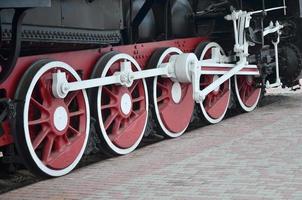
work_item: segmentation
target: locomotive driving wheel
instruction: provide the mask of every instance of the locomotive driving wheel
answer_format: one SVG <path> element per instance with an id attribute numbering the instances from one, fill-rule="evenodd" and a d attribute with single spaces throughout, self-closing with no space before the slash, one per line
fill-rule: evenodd
<path id="1" fill-rule="evenodd" d="M 129 153 L 135 149 L 139 144 L 144 134 L 147 122 L 148 112 L 148 95 L 147 86 L 145 80 L 141 79 L 142 80 L 135 80 L 130 87 L 119 85 L 111 85 L 95 88 L 92 92 L 92 114 L 97 120 L 98 124 L 97 128 L 101 141 L 101 148 L 107 153 L 113 155 L 121 155 Z M 96 65 L 92 74 L 92 78 L 96 78 L 109 76 L 121 70 L 121 65 L 125 62 L 130 62 L 132 71 L 140 71 L 141 69 L 136 60 L 129 55 L 115 52 L 110 52 L 101 57 L 101 58 Z"/>
<path id="2" fill-rule="evenodd" d="M 256 77 L 254 76 L 249 76 L 237 75 L 235 76 L 234 77 L 234 88 L 236 95 L 237 104 L 238 104 L 241 111 L 246 112 L 250 112 L 254 110 L 258 104 L 259 101 L 261 96 L 262 90 L 260 87 L 257 87 Z"/>
<path id="3" fill-rule="evenodd" d="M 192 97 L 193 90 L 191 84 L 184 83 L 180 83 L 176 81 L 173 81 L 169 78 L 161 77 L 159 76 L 152 79 L 150 94 L 151 100 L 150 105 L 151 103 L 152 112 L 155 116 L 156 127 L 158 127 L 161 129 L 161 133 L 166 137 L 173 138 L 178 137 L 184 133 L 188 126 L 192 115 L 195 103 Z M 174 48 L 164 48 L 156 51 L 152 56 L 149 63 L 150 68 L 154 67 L 158 67 L 162 63 L 168 62 L 172 55 L 177 55 L 182 53 L 180 49 Z"/>
<path id="4" fill-rule="evenodd" d="M 18 102 L 16 109 L 17 114 L 15 122 L 14 140 L 19 154 L 23 159 L 26 166 L 34 173 L 45 176 L 61 176 L 70 172 L 79 162 L 84 152 L 87 142 L 89 134 L 90 113 L 87 95 L 85 90 L 73 92 L 69 93 L 64 99 L 58 99 L 53 96 L 51 91 L 53 78 L 52 74 L 58 71 L 65 72 L 68 81 L 76 81 L 81 79 L 74 69 L 65 63 L 57 61 L 47 61 L 43 60 L 35 63 L 26 71 L 21 80 L 16 91 L 15 98 Z"/>
<path id="5" fill-rule="evenodd" d="M 228 108 L 230 99 L 231 90 L 230 80 L 227 80 L 206 96 L 203 102 L 200 103 L 200 108 L 206 121 L 212 124 L 220 122 L 224 117 Z M 223 56 L 224 52 L 223 49 L 216 43 L 212 42 L 203 42 L 197 46 L 195 52 L 196 56 L 201 60 L 212 59 L 212 48 L 216 48 L 220 49 L 220 52 Z M 200 90 L 204 89 L 220 77 L 217 75 L 203 75 L 200 79 Z"/>

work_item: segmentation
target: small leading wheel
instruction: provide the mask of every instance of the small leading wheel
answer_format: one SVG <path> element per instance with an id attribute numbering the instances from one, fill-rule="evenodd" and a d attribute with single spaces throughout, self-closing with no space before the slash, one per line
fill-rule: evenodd
<path id="1" fill-rule="evenodd" d="M 172 138 L 178 137 L 184 133 L 188 126 L 194 109 L 194 105 L 192 85 L 173 81 L 171 79 L 158 76 L 152 79 L 151 88 L 150 92 L 152 113 L 155 114 L 155 119 L 156 127 L 160 128 L 162 133 L 165 137 Z M 168 61 L 172 55 L 182 54 L 182 51 L 176 48 L 164 48 L 156 51 L 152 56 L 149 63 L 149 67 L 152 68 L 157 67 L 161 64 Z"/>
<path id="2" fill-rule="evenodd" d="M 17 114 L 15 122 L 16 130 L 14 136 L 16 146 L 20 155 L 24 160 L 26 166 L 34 173 L 39 175 L 54 176 L 61 176 L 70 172 L 79 162 L 84 152 L 87 142 L 89 134 L 89 128 L 90 118 L 88 98 L 85 90 L 68 93 L 65 99 L 61 99 L 55 98 L 52 94 L 52 74 L 59 70 L 66 73 L 68 81 L 76 81 L 81 79 L 74 69 L 65 63 L 56 61 L 40 61 L 35 63 L 26 71 L 21 80 L 16 91 L 15 97 L 19 102 L 16 108 Z"/>
<path id="3" fill-rule="evenodd" d="M 107 153 L 111 155 L 123 155 L 132 152 L 139 144 L 144 134 L 147 122 L 148 112 L 148 94 L 146 82 L 143 79 L 134 81 L 130 87 L 127 87 L 119 85 L 109 85 L 93 89 L 92 94 L 92 114 L 97 120 L 98 124 L 97 128 L 102 144 L 101 148 Z M 92 78 L 96 78 L 110 76 L 119 71 L 123 62 L 130 62 L 133 71 L 140 71 L 141 69 L 136 60 L 129 55 L 115 52 L 110 52 L 101 57 L 101 58 L 96 65 L 92 74 Z"/>
<path id="4" fill-rule="evenodd" d="M 213 91 L 207 95 L 204 101 L 200 103 L 200 108 L 206 121 L 213 124 L 220 122 L 224 117 L 228 108 L 230 99 L 230 93 L 231 95 L 230 88 L 231 90 L 230 80 L 227 80 Z M 216 48 L 220 49 L 220 53 L 224 56 L 224 51 L 217 43 L 211 42 L 203 42 L 197 46 L 195 52 L 196 56 L 201 60 L 212 59 L 212 48 Z M 205 88 L 220 77 L 217 75 L 203 75 L 200 79 L 200 90 Z"/>
<path id="5" fill-rule="evenodd" d="M 257 106 L 260 99 L 262 93 L 262 89 L 258 87 L 257 86 L 257 81 L 256 77 L 252 76 L 249 76 L 237 75 L 235 76 L 234 77 L 234 89 L 236 94 L 237 100 L 237 104 L 239 104 L 240 109 L 244 112 L 250 112 L 254 110 Z"/>

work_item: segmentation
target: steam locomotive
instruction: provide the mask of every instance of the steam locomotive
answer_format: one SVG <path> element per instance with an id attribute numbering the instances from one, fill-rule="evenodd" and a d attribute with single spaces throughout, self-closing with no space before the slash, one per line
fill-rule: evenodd
<path id="1" fill-rule="evenodd" d="M 301 49 L 302 45 L 301 28 L 302 4 L 301 0 L 170 0 L 2 0 L 0 4 L 0 137 L 1 167 L 20 162 L 36 175 L 53 177 L 65 175 L 75 168 L 87 149 L 87 143 L 96 143 L 104 153 L 111 155 L 125 155 L 135 150 L 143 138 L 157 133 L 167 138 L 175 138 L 181 136 L 193 121 L 205 121 L 212 124 L 221 122 L 229 108 L 235 108 L 244 112 L 251 112 L 256 108 L 265 89 L 276 87 L 292 87 L 297 86 L 302 67 Z M 91 136 L 90 129 L 95 129 L 97 138 Z"/>

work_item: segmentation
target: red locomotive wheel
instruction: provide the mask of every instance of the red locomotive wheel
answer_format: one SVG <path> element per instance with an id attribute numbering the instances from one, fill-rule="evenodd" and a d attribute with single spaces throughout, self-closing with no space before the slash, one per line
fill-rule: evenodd
<path id="1" fill-rule="evenodd" d="M 200 103 L 200 107 L 205 119 L 210 123 L 214 124 L 220 122 L 224 117 L 228 108 L 230 99 L 230 93 L 231 95 L 230 88 L 231 88 L 230 84 L 230 80 L 227 80 L 213 91 L 207 95 L 204 101 Z M 219 48 L 221 53 L 224 54 L 224 52 L 220 46 L 216 43 L 212 42 L 203 42 L 196 48 L 195 53 L 201 60 L 212 59 L 212 48 Z M 203 75 L 200 79 L 200 87 L 201 91 L 220 77 L 217 75 Z"/>
<path id="2" fill-rule="evenodd" d="M 150 92 L 152 112 L 155 114 L 156 121 L 156 125 L 162 130 L 162 134 L 166 137 L 173 138 L 178 137 L 184 133 L 188 126 L 194 109 L 194 105 L 192 85 L 183 83 L 175 82 L 168 78 L 158 76 L 153 79 L 151 88 Z M 149 65 L 150 68 L 158 67 L 159 65 L 168 61 L 172 55 L 177 55 L 182 53 L 180 49 L 174 48 L 164 48 L 156 51 L 151 58 Z"/>
<path id="3" fill-rule="evenodd" d="M 64 99 L 55 98 L 52 94 L 51 90 L 53 81 L 52 74 L 59 70 L 66 73 L 68 81 L 76 81 L 81 79 L 75 71 L 66 63 L 55 61 L 50 62 L 44 61 L 39 61 L 31 66 L 24 75 L 21 80 L 16 92 L 16 98 L 22 102 L 17 104 L 17 119 L 15 123 L 16 128 L 15 135 L 15 140 L 16 146 L 29 169 L 40 175 L 55 176 L 61 176 L 70 172 L 77 164 L 80 160 L 84 152 L 88 140 L 90 119 L 88 99 L 85 91 L 78 91 L 69 93 Z"/>
<path id="4" fill-rule="evenodd" d="M 99 125 L 98 128 L 99 135 L 103 146 L 101 148 L 110 154 L 114 154 L 121 155 L 129 153 L 135 149 L 139 144 L 144 134 L 147 122 L 148 112 L 148 95 L 147 86 L 145 80 L 137 80 L 129 87 L 118 85 L 113 85 L 103 86 L 95 89 L 92 94 L 93 115 L 97 120 Z M 122 62 L 130 62 L 133 71 L 137 71 L 141 70 L 137 62 L 130 55 L 114 52 L 109 52 L 100 59 L 95 68 L 92 74 L 93 78 L 110 76 L 119 71 L 121 67 Z"/>
<path id="5" fill-rule="evenodd" d="M 242 111 L 246 112 L 250 112 L 254 110 L 258 104 L 260 97 L 261 97 L 262 89 L 256 86 L 257 85 L 254 76 L 242 76 L 238 75 L 234 77 L 234 87 L 238 103 Z"/>

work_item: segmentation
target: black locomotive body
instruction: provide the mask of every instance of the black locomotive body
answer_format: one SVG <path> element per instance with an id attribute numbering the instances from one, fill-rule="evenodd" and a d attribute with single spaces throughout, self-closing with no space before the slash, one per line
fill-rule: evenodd
<path id="1" fill-rule="evenodd" d="M 173 38 L 210 35 L 219 32 L 232 31 L 231 24 L 224 21 L 224 16 L 230 13 L 230 9 L 255 10 L 266 8 L 279 6 L 283 4 L 283 0 L 275 1 L 265 1 L 264 6 L 262 0 L 250 1 L 231 0 L 201 1 L 195 0 L 147 1 L 138 0 L 134 1 L 120 0 L 105 1 L 97 0 L 67 0 L 63 1 L 57 0 L 47 1 L 2 1 L 1 4 L 2 39 L 4 47 L 7 41 L 11 39 L 12 31 L 11 25 L 14 14 L 14 9 L 19 10 L 27 10 L 22 23 L 22 40 L 26 48 L 22 48 L 25 52 L 30 46 L 46 44 L 45 51 L 62 51 L 62 49 L 56 49 L 55 44 L 62 44 L 61 47 L 78 48 L 90 48 L 94 46 L 135 43 L 145 41 L 154 41 L 171 39 Z M 279 10 L 267 16 L 268 21 L 273 18 L 296 24 L 290 24 L 296 27 L 295 32 L 299 30 L 301 13 L 300 9 L 302 1 L 287 1 L 286 16 L 283 17 L 285 11 Z M 32 49 L 27 53 L 32 55 L 32 50 L 36 53 L 36 49 Z M 40 51 L 45 50 L 40 47 Z"/>

